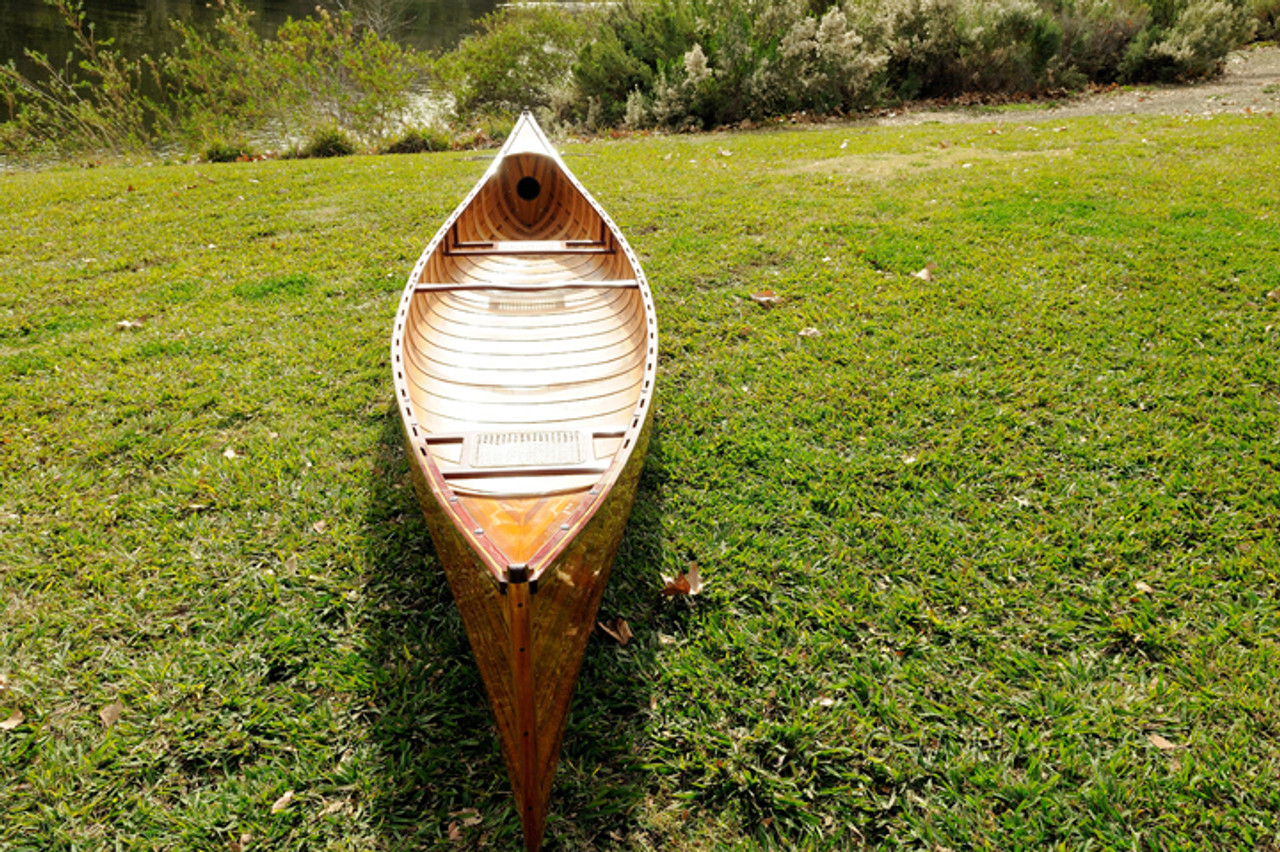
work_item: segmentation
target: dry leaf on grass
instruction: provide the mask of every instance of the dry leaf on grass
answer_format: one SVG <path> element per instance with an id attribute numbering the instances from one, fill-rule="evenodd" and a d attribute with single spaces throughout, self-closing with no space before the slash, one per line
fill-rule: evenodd
<path id="1" fill-rule="evenodd" d="M 223 453 L 223 456 L 228 459 L 234 459 L 239 456 L 232 446 L 227 446 Z"/>
<path id="2" fill-rule="evenodd" d="M 914 273 L 912 276 L 924 281 L 933 281 L 934 277 L 933 273 L 937 268 L 937 264 L 931 261 L 922 269 Z"/>
<path id="3" fill-rule="evenodd" d="M 232 852 L 245 852 L 248 848 L 252 840 L 252 835 L 246 832 L 241 834 L 238 840 L 234 839 L 230 842 L 229 847 Z"/>
<path id="4" fill-rule="evenodd" d="M 699 595 L 703 588 L 703 583 L 696 563 L 691 563 L 687 574 L 682 572 L 671 578 L 663 577 L 665 586 L 661 593 L 669 596 L 684 595 Z"/>
<path id="5" fill-rule="evenodd" d="M 1148 740 L 1157 748 L 1163 750 L 1174 750 L 1182 748 L 1184 746 L 1177 745 L 1160 735 L 1155 733 L 1149 733 Z"/>
<path id="6" fill-rule="evenodd" d="M 125 319 L 117 322 L 116 325 L 117 329 L 122 330 L 129 330 L 139 328 L 143 326 L 144 322 L 141 320 L 134 321 L 134 320 Z"/>
<path id="7" fill-rule="evenodd" d="M 465 808 L 459 811 L 450 813 L 449 817 L 462 817 L 461 827 L 472 827 L 481 823 L 482 818 L 477 808 Z"/>
<path id="8" fill-rule="evenodd" d="M 326 805 L 322 812 L 323 815 L 330 815 L 339 812 L 345 807 L 346 803 L 344 800 L 337 800 Z"/>
<path id="9" fill-rule="evenodd" d="M 10 715 L 3 721 L 0 721 L 0 730 L 13 730 L 25 721 L 25 717 L 21 710 L 15 708 Z"/>
<path id="10" fill-rule="evenodd" d="M 294 790 L 287 791 L 274 802 L 271 807 L 271 813 L 277 813 L 282 811 L 290 806 L 294 799 Z"/>
<path id="11" fill-rule="evenodd" d="M 103 707 L 99 712 L 99 717 L 104 727 L 111 728 L 118 721 L 122 714 L 124 708 L 122 703 L 118 699 L 112 703 Z"/>
<path id="12" fill-rule="evenodd" d="M 623 618 L 619 617 L 610 622 L 598 622 L 597 626 L 604 632 L 617 641 L 619 645 L 625 647 L 633 636 L 628 624 Z"/>
<path id="13" fill-rule="evenodd" d="M 1146 594 L 1154 594 L 1155 590 L 1152 586 L 1142 581 L 1136 581 L 1134 584 L 1135 589 Z"/>
<path id="14" fill-rule="evenodd" d="M 326 531 L 327 527 L 327 522 L 324 520 L 319 520 L 312 525 L 313 530 L 317 533 L 322 534 Z"/>
<path id="15" fill-rule="evenodd" d="M 462 833 L 457 821 L 451 821 L 448 826 L 448 839 L 452 842 L 460 842 L 462 839 Z"/>
<path id="16" fill-rule="evenodd" d="M 800 330 L 799 335 L 807 338 L 820 336 L 821 334 L 819 329 L 812 327 L 807 327 Z"/>
<path id="17" fill-rule="evenodd" d="M 290 572 L 295 572 L 298 567 L 298 558 L 296 554 L 292 554 L 284 560 L 283 567 Z"/>
<path id="18" fill-rule="evenodd" d="M 769 289 L 765 289 L 751 294 L 750 298 L 757 303 L 768 307 L 777 304 L 780 300 L 773 290 Z"/>

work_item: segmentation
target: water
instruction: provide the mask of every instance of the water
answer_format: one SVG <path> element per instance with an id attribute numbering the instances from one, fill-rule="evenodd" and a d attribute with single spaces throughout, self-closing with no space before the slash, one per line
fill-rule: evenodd
<path id="1" fill-rule="evenodd" d="M 114 38 L 116 48 L 132 58 L 145 53 L 154 57 L 177 46 L 177 36 L 168 23 L 175 18 L 204 31 L 211 29 L 220 12 L 215 2 L 172 0 L 83 0 L 86 21 L 94 23 L 97 38 Z M 501 5 L 498 0 L 364 0 L 388 6 L 394 4 L 400 9 L 403 22 L 393 33 L 394 40 L 417 49 L 438 52 L 449 49 L 473 29 L 476 20 Z M 29 75 L 35 70 L 23 54 L 24 48 L 44 53 L 59 66 L 73 45 L 73 38 L 58 12 L 41 0 L 0 0 L 0 65 L 12 59 Z M 336 0 L 241 0 L 244 6 L 254 12 L 254 21 L 260 35 L 268 38 L 289 16 L 298 19 L 313 14 L 318 4 L 336 8 Z"/>

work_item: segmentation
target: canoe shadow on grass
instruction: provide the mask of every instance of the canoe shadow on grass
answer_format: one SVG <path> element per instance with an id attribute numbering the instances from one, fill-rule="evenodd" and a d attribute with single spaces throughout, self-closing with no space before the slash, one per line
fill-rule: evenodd
<path id="1" fill-rule="evenodd" d="M 517 848 L 521 834 L 492 718 L 476 664 L 413 491 L 395 406 L 387 411 L 372 462 L 366 535 L 369 572 L 365 589 L 373 615 L 365 629 L 373 773 L 365 782 L 374 824 L 379 826 L 386 846 L 393 849 L 460 848 Z M 656 665 L 656 642 L 634 641 L 623 647 L 597 630 L 589 643 L 568 722 L 551 802 L 544 849 L 606 848 L 637 830 L 634 821 L 649 780 L 634 756 L 646 731 L 650 674 Z M 649 460 L 600 611 L 600 619 L 629 618 L 629 612 L 647 609 L 658 588 L 662 554 L 660 477 L 651 474 L 661 446 L 655 429 Z M 449 840 L 451 822 L 461 838 Z"/>

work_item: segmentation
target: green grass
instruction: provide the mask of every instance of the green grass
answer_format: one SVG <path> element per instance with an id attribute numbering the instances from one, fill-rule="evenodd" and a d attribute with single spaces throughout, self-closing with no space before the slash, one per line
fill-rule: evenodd
<path id="1" fill-rule="evenodd" d="M 1280 199 L 1276 117 L 1160 118 L 901 128 L 850 127 L 571 144 L 569 163 L 631 237 L 654 284 L 662 331 L 655 442 L 601 615 L 626 618 L 637 637 L 624 649 L 599 634 L 589 648 L 564 747 L 548 835 L 551 849 L 902 848 L 1275 848 L 1280 842 L 1280 546 Z M 420 249 L 485 166 L 464 155 L 442 155 L 9 173 L 0 186 L 0 722 L 17 708 L 26 720 L 0 735 L 0 848 L 19 850 L 230 848 L 247 833 L 251 849 L 513 848 L 519 833 L 482 689 L 406 477 L 386 360 L 390 327 L 402 281 Z M 660 578 L 696 562 L 708 585 L 698 599 L 663 599 Z M 765 287 L 782 297 L 772 309 L 748 298 Z M 124 712 L 107 728 L 98 712 L 119 700 Z M 912 276 L 933 261 L 935 281 Z"/>

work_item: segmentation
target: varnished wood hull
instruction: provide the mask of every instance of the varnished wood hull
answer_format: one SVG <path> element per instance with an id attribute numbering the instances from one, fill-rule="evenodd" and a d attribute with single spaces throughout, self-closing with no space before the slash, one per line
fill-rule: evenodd
<path id="1" fill-rule="evenodd" d="M 402 299 L 391 346 L 397 393 L 416 490 L 484 681 L 529 849 L 539 848 L 569 704 L 603 590 L 632 504 L 649 437 L 656 358 L 656 323 L 651 295 L 638 262 L 615 226 L 574 178 L 528 116 L 523 116 L 489 171 L 430 242 L 411 275 Z"/>

